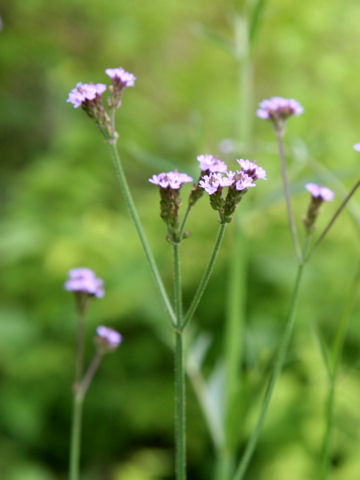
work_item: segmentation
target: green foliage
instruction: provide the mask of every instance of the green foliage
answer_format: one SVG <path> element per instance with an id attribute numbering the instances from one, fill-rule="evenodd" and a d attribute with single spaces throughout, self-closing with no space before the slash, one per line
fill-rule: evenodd
<path id="1" fill-rule="evenodd" d="M 99 322 L 121 330 L 125 340 L 119 351 L 105 359 L 85 402 L 83 463 L 84 479 L 141 480 L 171 478 L 173 430 L 171 331 L 152 282 L 145 260 L 114 175 L 107 147 L 89 118 L 65 102 L 69 90 L 79 81 L 105 81 L 104 68 L 122 66 L 138 76 L 136 87 L 125 92 L 123 105 L 118 115 L 120 149 L 139 212 L 170 293 L 172 277 L 170 254 L 159 212 L 158 191 L 146 181 L 151 174 L 175 167 L 196 176 L 195 155 L 204 152 L 218 154 L 234 168 L 234 158 L 255 158 L 266 168 L 269 180 L 243 201 L 237 213 L 248 248 L 243 274 L 247 289 L 244 312 L 238 415 L 232 411 L 233 440 L 242 446 L 256 418 L 259 401 L 287 311 L 295 267 L 282 196 L 279 164 L 272 129 L 266 122 L 255 121 L 254 141 L 249 144 L 239 136 L 239 64 L 234 53 L 234 16 L 252 12 L 254 101 L 278 95 L 297 98 L 305 107 L 304 116 L 290 120 L 285 140 L 294 197 L 294 209 L 299 228 L 309 200 L 302 186 L 308 180 L 324 182 L 336 191 L 336 203 L 324 206 L 317 230 L 323 228 L 358 173 L 359 158 L 351 146 L 359 140 L 358 113 L 359 35 L 360 3 L 350 0 L 345 9 L 341 2 L 313 1 L 248 2 L 249 11 L 240 2 L 195 0 L 191 2 L 155 0 L 151 2 L 62 0 L 56 3 L 43 0 L 5 0 L 2 12 L 0 63 L 1 67 L 0 258 L 1 279 L 0 346 L 1 391 L 0 400 L 0 472 L 8 480 L 48 480 L 66 478 L 76 322 L 73 297 L 62 289 L 69 267 L 88 266 L 106 281 L 106 297 L 91 304 L 87 327 L 87 360 L 93 355 L 92 337 Z M 354 276 L 359 255 L 358 200 L 354 200 L 314 257 L 303 288 L 296 332 L 284 373 L 276 392 L 261 442 L 248 479 L 316 478 L 324 423 L 327 376 L 321 352 L 332 346 L 347 292 Z M 223 413 L 220 393 L 223 368 L 227 284 L 233 244 L 228 234 L 213 277 L 188 334 L 198 341 L 188 348 L 195 354 L 204 338 L 211 338 L 206 354 L 193 366 L 213 395 L 202 389 L 203 405 L 199 404 L 189 381 L 188 424 L 189 478 L 211 479 L 217 459 L 201 410 L 207 407 L 216 429 Z M 358 452 L 359 354 L 360 346 L 359 303 L 351 316 L 339 380 L 334 426 L 333 479 L 353 480 L 360 470 Z M 217 221 L 204 196 L 188 222 L 193 234 L 182 244 L 185 306 L 189 304 L 208 258 L 217 228 Z M 221 154 L 220 141 L 232 138 L 236 149 L 230 154 Z M 321 334 L 322 351 L 314 334 L 314 323 Z"/>

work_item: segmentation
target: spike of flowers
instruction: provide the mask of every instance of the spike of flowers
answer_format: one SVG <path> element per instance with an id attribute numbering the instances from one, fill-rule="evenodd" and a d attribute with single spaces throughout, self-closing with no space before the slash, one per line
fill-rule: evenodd
<path id="1" fill-rule="evenodd" d="M 192 177 L 184 173 L 181 173 L 176 170 L 170 172 L 153 175 L 149 180 L 149 182 L 159 187 L 160 195 L 160 215 L 166 224 L 168 229 L 168 240 L 171 242 L 178 242 L 182 240 L 179 237 L 179 211 L 181 204 L 180 190 L 183 184 L 188 183 L 193 181 Z"/>
<path id="2" fill-rule="evenodd" d="M 98 347 L 102 353 L 106 353 L 115 350 L 119 346 L 122 341 L 122 335 L 115 330 L 104 326 L 98 326 L 96 330 L 97 334 L 95 338 L 95 342 Z"/>
<path id="3" fill-rule="evenodd" d="M 306 190 L 311 194 L 311 199 L 306 216 L 303 220 L 306 230 L 309 234 L 313 232 L 315 228 L 315 223 L 317 218 L 319 214 L 319 210 L 322 203 L 326 201 L 332 201 L 334 197 L 334 193 L 329 188 L 325 187 L 312 183 L 307 183 L 305 186 Z"/>
<path id="4" fill-rule="evenodd" d="M 109 107 L 113 109 L 121 107 L 122 98 L 122 94 L 124 89 L 130 87 L 134 87 L 136 78 L 135 75 L 126 71 L 121 67 L 119 68 L 106 68 L 105 73 L 112 79 L 112 85 L 109 87 L 110 93 L 108 100 Z"/>
<path id="5" fill-rule="evenodd" d="M 88 83 L 90 84 L 84 84 L 79 82 L 74 89 L 70 91 L 67 101 L 73 104 L 74 108 L 82 107 L 86 107 L 87 103 L 94 101 L 97 97 L 101 96 L 106 89 L 106 85 L 100 83 L 98 84 Z"/>
<path id="6" fill-rule="evenodd" d="M 102 298 L 104 294 L 103 280 L 96 277 L 95 273 L 90 269 L 82 267 L 79 268 L 71 269 L 68 274 L 69 276 L 68 280 L 65 282 L 64 287 L 67 291 L 72 291 L 78 294 L 83 294 L 96 297 L 97 298 Z"/>
<path id="7" fill-rule="evenodd" d="M 285 121 L 290 117 L 294 115 L 297 116 L 302 114 L 304 110 L 300 103 L 294 99 L 288 99 L 280 97 L 272 97 L 272 98 L 263 100 L 259 105 L 260 108 L 257 111 L 257 116 L 262 119 L 271 120 L 275 126 L 276 130 L 283 130 L 285 125 Z"/>
<path id="8" fill-rule="evenodd" d="M 227 165 L 217 157 L 214 156 L 209 154 L 203 154 L 196 157 L 199 162 L 199 165 L 202 172 L 206 172 L 208 171 L 213 173 L 218 172 L 226 172 L 227 170 Z"/>

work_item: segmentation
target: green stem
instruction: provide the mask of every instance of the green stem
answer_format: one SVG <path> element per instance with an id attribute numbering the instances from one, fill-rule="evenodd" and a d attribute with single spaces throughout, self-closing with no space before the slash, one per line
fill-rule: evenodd
<path id="1" fill-rule="evenodd" d="M 134 203 L 126 178 L 116 146 L 114 143 L 109 143 L 111 151 L 115 170 L 122 189 L 133 221 L 142 245 L 151 270 L 156 284 L 160 293 L 162 300 L 167 311 L 174 326 L 176 325 L 176 317 L 170 302 L 163 283 L 152 253 L 149 245 Z"/>
<path id="2" fill-rule="evenodd" d="M 327 480 L 329 473 L 331 451 L 331 443 L 333 427 L 333 423 L 334 407 L 339 364 L 340 363 L 343 347 L 348 326 L 352 311 L 359 292 L 360 268 L 358 268 L 356 275 L 351 287 L 348 298 L 345 304 L 340 321 L 338 325 L 333 348 L 333 364 L 331 374 L 329 380 L 329 387 L 325 413 L 326 421 L 326 426 L 324 434 L 322 449 L 321 474 L 321 480 Z"/>
<path id="3" fill-rule="evenodd" d="M 186 326 L 192 318 L 200 301 L 205 290 L 214 267 L 218 252 L 222 242 L 227 224 L 226 223 L 222 223 L 219 228 L 214 247 L 208 264 L 201 279 L 200 283 L 195 294 L 188 310 L 183 320 L 182 324 L 182 328 L 185 328 Z"/>
<path id="4" fill-rule="evenodd" d="M 75 368 L 75 372 L 74 391 L 76 391 L 78 387 L 83 374 L 84 357 L 85 343 L 85 317 L 88 304 L 88 299 L 81 291 L 76 293 L 78 316 L 78 323 L 77 342 L 76 355 Z"/>
<path id="5" fill-rule="evenodd" d="M 82 417 L 82 412 L 83 400 L 75 396 L 74 401 L 73 410 L 72 425 L 71 438 L 70 457 L 69 476 L 69 480 L 79 480 L 79 472 L 80 450 L 81 437 Z"/>
<path id="6" fill-rule="evenodd" d="M 282 370 L 290 342 L 295 323 L 297 307 L 301 282 L 303 275 L 305 263 L 301 261 L 298 266 L 296 278 L 289 311 L 284 333 L 279 346 L 273 370 L 263 401 L 258 419 L 254 429 L 251 434 L 244 453 L 241 459 L 233 480 L 241 480 L 243 479 L 257 444 L 262 431 L 268 409 L 271 401 L 275 386 Z M 302 258 L 306 258 L 306 254 L 311 237 L 307 236 L 305 243 Z"/>
<path id="7" fill-rule="evenodd" d="M 299 262 L 301 261 L 302 255 L 300 244 L 295 221 L 292 208 L 290 191 L 288 178 L 287 171 L 283 139 L 283 130 L 275 129 L 278 141 L 278 147 L 280 159 L 284 190 L 286 203 L 289 222 L 291 232 L 293 239 L 295 250 L 296 256 Z"/>
<path id="8" fill-rule="evenodd" d="M 181 277 L 179 243 L 173 244 L 174 270 L 174 299 L 176 319 L 175 338 L 175 442 L 176 480 L 186 480 L 186 398 L 185 377 L 184 358 L 183 331 L 181 326 L 182 322 L 182 304 Z"/>
<path id="9" fill-rule="evenodd" d="M 188 205 L 182 222 L 180 227 L 179 234 L 179 241 L 183 240 L 182 239 L 182 236 L 184 232 L 185 227 L 192 207 L 191 205 Z"/>
<path id="10" fill-rule="evenodd" d="M 73 414 L 71 432 L 70 458 L 69 473 L 69 480 L 78 480 L 79 478 L 80 453 L 81 447 L 82 412 L 83 404 L 86 392 L 101 361 L 102 355 L 98 352 L 95 356 L 86 373 L 83 379 L 79 385 L 74 395 Z"/>

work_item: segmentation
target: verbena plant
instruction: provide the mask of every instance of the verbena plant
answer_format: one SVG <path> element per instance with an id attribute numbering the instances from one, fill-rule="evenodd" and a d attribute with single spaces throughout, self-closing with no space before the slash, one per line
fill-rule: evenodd
<path id="1" fill-rule="evenodd" d="M 175 475 L 177 480 L 186 480 L 186 396 L 185 381 L 186 367 L 184 338 L 187 327 L 192 320 L 209 281 L 227 227 L 231 222 L 237 208 L 246 195 L 257 185 L 257 181 L 266 179 L 266 171 L 255 162 L 245 159 L 237 159 L 237 168 L 233 171 L 220 159 L 208 153 L 197 156 L 200 170 L 199 176 L 195 181 L 188 175 L 177 170 L 153 175 L 148 181 L 158 187 L 160 195 L 160 216 L 166 227 L 166 239 L 172 251 L 174 276 L 173 295 L 169 296 L 156 263 L 134 203 L 117 147 L 118 137 L 115 114 L 121 106 L 124 90 L 135 85 L 135 76 L 121 68 L 110 68 L 105 71 L 111 82 L 109 86 L 104 84 L 80 83 L 70 92 L 68 100 L 76 108 L 81 107 L 96 124 L 109 147 L 116 173 L 160 296 L 167 313 L 174 337 L 175 391 Z M 301 246 L 292 207 L 283 142 L 287 120 L 291 117 L 302 114 L 304 110 L 296 100 L 274 97 L 261 103 L 257 116 L 272 123 L 277 138 L 289 224 L 298 266 L 289 309 L 283 333 L 278 346 L 272 371 L 261 405 L 257 421 L 237 464 L 235 462 L 218 475 L 219 480 L 239 480 L 243 479 L 258 442 L 275 388 L 282 370 L 294 328 L 299 294 L 305 266 L 334 223 L 345 206 L 360 184 L 359 180 L 336 211 L 329 223 L 315 241 L 311 241 L 322 203 L 333 200 L 333 192 L 326 187 L 312 183 L 305 184 L 310 196 L 310 202 L 303 220 L 305 231 L 305 241 Z M 82 407 L 85 395 L 103 354 L 116 348 L 121 340 L 120 334 L 103 326 L 98 328 L 96 339 L 97 352 L 87 372 L 83 373 L 84 339 L 84 317 L 91 297 L 100 297 L 103 293 L 101 281 L 89 270 L 84 268 L 72 270 L 65 288 L 75 291 L 79 317 L 76 369 L 74 388 L 74 409 L 70 463 L 70 480 L 79 479 L 79 467 Z M 186 228 L 188 219 L 195 209 L 197 203 L 204 195 L 208 195 L 210 206 L 217 214 L 219 226 L 213 249 L 190 305 L 185 310 L 182 298 L 181 265 L 181 243 L 192 234 Z M 182 196 L 187 182 L 192 184 L 187 199 L 185 210 L 182 214 Z M 324 465 L 327 466 L 329 454 L 328 434 L 324 440 Z M 334 386 L 339 353 L 331 373 Z"/>

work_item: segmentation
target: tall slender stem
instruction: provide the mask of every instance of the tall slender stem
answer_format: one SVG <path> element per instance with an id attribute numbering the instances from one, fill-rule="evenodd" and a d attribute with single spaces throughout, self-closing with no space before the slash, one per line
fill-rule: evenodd
<path id="1" fill-rule="evenodd" d="M 167 311 L 174 326 L 176 325 L 176 317 L 170 302 L 152 253 L 149 245 L 139 217 L 131 194 L 117 149 L 115 143 L 109 143 L 112 154 L 114 166 L 117 176 L 121 186 L 133 221 L 142 245 L 151 270 L 156 284 L 160 293 L 162 300 Z"/>
<path id="2" fill-rule="evenodd" d="M 182 329 L 182 302 L 181 277 L 179 243 L 173 244 L 174 270 L 174 299 L 176 319 L 175 338 L 175 444 L 176 480 L 186 480 L 186 397 L 185 378 L 183 337 L 184 333 Z"/>
<path id="3" fill-rule="evenodd" d="M 227 224 L 226 223 L 222 223 L 219 228 L 214 247 L 208 264 L 201 279 L 200 283 L 182 323 L 182 328 L 185 328 L 186 326 L 192 318 L 200 301 L 205 290 L 214 267 L 218 252 L 222 242 Z"/>
<path id="4" fill-rule="evenodd" d="M 301 261 L 298 266 L 289 312 L 286 323 L 284 332 L 278 350 L 272 374 L 266 390 L 258 419 L 254 429 L 251 434 L 249 440 L 234 477 L 234 480 L 241 480 L 243 479 L 257 444 L 262 431 L 268 409 L 271 401 L 275 386 L 282 370 L 292 335 L 295 323 L 297 307 L 301 282 L 303 275 L 305 263 Z M 306 252 L 308 248 L 310 238 L 307 236 L 302 256 L 303 259 L 306 258 Z"/>
<path id="5" fill-rule="evenodd" d="M 79 478 L 80 449 L 81 440 L 82 412 L 83 400 L 78 398 L 77 396 L 74 396 L 73 412 L 71 432 L 70 460 L 69 471 L 69 480 L 78 480 Z"/>
<path id="6" fill-rule="evenodd" d="M 280 159 L 284 190 L 286 203 L 289 222 L 291 232 L 293 239 L 295 249 L 296 257 L 300 263 L 302 256 L 300 244 L 295 221 L 292 208 L 290 191 L 288 178 L 287 171 L 285 155 L 283 141 L 283 130 L 276 128 L 275 129 L 278 141 L 278 147 Z"/>
<path id="7" fill-rule="evenodd" d="M 341 358 L 342 351 L 349 322 L 354 305 L 359 293 L 360 269 L 359 266 L 354 279 L 338 325 L 333 348 L 333 364 L 330 373 L 329 380 L 328 395 L 325 412 L 326 424 L 323 440 L 322 450 L 321 473 L 321 480 L 326 480 L 329 474 L 329 470 L 331 450 L 331 443 L 333 427 L 333 420 L 336 389 L 336 385 L 338 374 L 338 369 Z"/>
<path id="8" fill-rule="evenodd" d="M 85 338 L 85 317 L 88 305 L 89 300 L 88 295 L 82 292 L 76 292 L 76 297 L 78 317 L 77 346 L 76 347 L 75 374 L 74 389 L 76 391 L 83 374 L 84 362 Z"/>
<path id="9" fill-rule="evenodd" d="M 339 216 L 340 214 L 356 191 L 360 186 L 360 181 L 359 179 L 345 198 L 327 225 L 318 239 L 313 246 L 310 252 L 309 253 L 308 258 L 311 258 L 310 257 L 314 251 L 319 245 L 327 234 Z"/>
<path id="10" fill-rule="evenodd" d="M 179 234 L 179 240 L 181 241 L 188 218 L 189 215 L 192 207 L 191 205 L 188 205 L 182 222 L 180 227 Z"/>
<path id="11" fill-rule="evenodd" d="M 79 480 L 81 442 L 82 420 L 82 411 L 84 399 L 88 388 L 101 361 L 102 355 L 99 351 L 95 356 L 77 389 L 74 394 L 73 412 L 71 432 L 70 458 L 69 473 L 69 480 Z"/>

